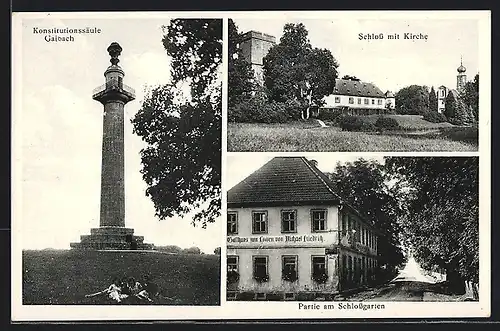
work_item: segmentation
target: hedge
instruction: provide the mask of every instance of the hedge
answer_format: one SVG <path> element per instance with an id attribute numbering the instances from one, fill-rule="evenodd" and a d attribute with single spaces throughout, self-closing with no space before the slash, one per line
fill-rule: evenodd
<path id="1" fill-rule="evenodd" d="M 254 98 L 239 104 L 229 109 L 228 110 L 228 121 L 232 122 L 251 123 L 285 123 L 293 120 L 297 120 L 301 118 L 301 108 L 300 103 L 294 101 L 280 102 L 270 102 L 260 99 Z"/>

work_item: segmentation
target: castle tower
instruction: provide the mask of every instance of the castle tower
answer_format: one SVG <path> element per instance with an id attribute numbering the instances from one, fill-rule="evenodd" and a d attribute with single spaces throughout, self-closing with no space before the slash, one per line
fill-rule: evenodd
<path id="1" fill-rule="evenodd" d="M 80 243 L 71 243 L 71 248 L 84 249 L 152 249 L 153 245 L 143 243 L 143 237 L 133 235 L 134 230 L 125 226 L 125 198 L 124 175 L 124 106 L 129 102 L 135 99 L 135 90 L 122 83 L 125 73 L 118 64 L 122 48 L 118 43 L 114 42 L 108 48 L 111 64 L 104 73 L 106 83 L 94 89 L 93 99 L 100 102 L 104 107 L 101 177 L 100 219 L 99 228 L 91 228 L 91 235 L 82 235 Z"/>
<path id="2" fill-rule="evenodd" d="M 461 59 L 461 63 L 459 67 L 457 69 L 458 73 L 457 78 L 457 90 L 460 94 L 461 93 L 464 91 L 467 79 L 465 72 L 466 72 L 466 68 L 463 66 L 462 61 L 462 57 Z"/>
<path id="3" fill-rule="evenodd" d="M 270 35 L 255 31 L 248 31 L 242 35 L 240 44 L 240 48 L 243 56 L 246 61 L 251 64 L 252 68 L 254 71 L 256 83 L 259 85 L 263 85 L 264 81 L 263 74 L 263 59 L 267 54 L 271 47 L 276 44 L 276 38 Z"/>

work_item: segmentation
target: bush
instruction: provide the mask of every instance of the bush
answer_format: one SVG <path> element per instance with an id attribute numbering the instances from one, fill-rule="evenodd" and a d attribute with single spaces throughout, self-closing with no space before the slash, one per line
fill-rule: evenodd
<path id="1" fill-rule="evenodd" d="M 341 112 L 330 109 L 320 109 L 319 111 L 319 115 L 317 118 L 324 121 L 329 121 L 335 123 L 339 123 L 339 121 L 342 117 L 343 116 Z"/>
<path id="2" fill-rule="evenodd" d="M 201 252 L 200 248 L 196 247 L 192 247 L 184 249 L 181 251 L 185 254 L 197 254 L 197 255 L 201 254 Z"/>
<path id="3" fill-rule="evenodd" d="M 361 117 L 355 116 L 345 116 L 340 118 L 339 123 L 340 126 L 343 131 L 354 131 L 363 132 L 376 131 L 374 124 L 363 120 Z"/>
<path id="4" fill-rule="evenodd" d="M 444 114 L 433 111 L 428 111 L 423 113 L 423 119 L 429 122 L 436 123 L 442 123 L 447 121 L 446 117 Z"/>
<path id="5" fill-rule="evenodd" d="M 400 129 L 400 126 L 397 120 L 393 118 L 382 116 L 380 117 L 379 117 L 375 123 L 375 127 L 379 130 L 383 131 L 388 130 L 396 130 Z"/>
<path id="6" fill-rule="evenodd" d="M 158 251 L 160 251 L 168 253 L 173 253 L 177 254 L 181 252 L 182 250 L 183 249 L 178 246 L 173 245 L 170 245 L 166 246 L 155 246 L 155 249 Z"/>
<path id="7" fill-rule="evenodd" d="M 293 120 L 297 120 L 301 118 L 301 111 L 302 107 L 299 102 L 292 100 L 284 102 L 278 102 L 272 101 L 270 102 L 260 97 L 254 97 L 249 100 L 241 103 L 229 109 L 228 110 L 228 121 L 232 122 L 249 123 L 285 123 Z"/>

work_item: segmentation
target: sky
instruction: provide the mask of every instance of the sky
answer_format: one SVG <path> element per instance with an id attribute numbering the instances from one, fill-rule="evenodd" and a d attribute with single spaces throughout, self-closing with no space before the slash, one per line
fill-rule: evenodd
<path id="1" fill-rule="evenodd" d="M 231 153 L 226 157 L 227 161 L 226 176 L 226 185 L 228 190 L 243 180 L 261 167 L 275 156 L 292 156 L 290 155 L 273 155 L 269 153 Z M 304 156 L 308 159 L 316 160 L 318 163 L 318 168 L 324 172 L 333 172 L 338 162 L 343 163 L 356 161 L 361 158 L 368 160 L 374 160 L 384 165 L 384 160 L 383 156 L 378 154 L 366 155 L 360 155 L 356 153 L 336 153 L 310 153 L 300 154 L 294 153 L 293 156 Z"/>
<path id="2" fill-rule="evenodd" d="M 206 253 L 210 253 L 221 244 L 222 231 L 220 218 L 205 229 L 191 225 L 192 214 L 183 218 L 175 217 L 161 221 L 156 217 L 152 202 L 145 194 L 146 186 L 140 173 L 141 166 L 139 152 L 144 145 L 141 139 L 133 134 L 130 120 L 139 109 L 144 96 L 144 86 L 170 82 L 170 61 L 162 44 L 162 25 L 168 25 L 168 19 L 92 19 L 78 20 L 53 19 L 49 16 L 45 19 L 24 19 L 22 27 L 22 75 L 21 89 L 22 106 L 16 109 L 14 136 L 21 149 L 21 208 L 14 220 L 20 230 L 23 249 L 69 248 L 70 242 L 79 242 L 80 235 L 90 234 L 90 229 L 99 226 L 100 179 L 103 105 L 91 98 L 93 89 L 105 83 L 104 72 L 110 64 L 107 48 L 114 40 L 123 48 L 119 63 L 125 72 L 124 83 L 136 89 L 136 99 L 125 106 L 125 172 L 126 226 L 134 228 L 135 234 L 145 236 L 145 242 L 157 245 L 177 245 L 183 248 L 197 246 Z M 96 27 L 102 30 L 100 34 L 75 34 L 73 42 L 45 42 L 44 35 L 32 32 L 34 27 L 44 28 L 63 27 L 77 28 Z"/>
<path id="3" fill-rule="evenodd" d="M 329 49 L 339 64 L 339 78 L 345 75 L 353 75 L 364 81 L 374 83 L 384 92 L 388 90 L 395 92 L 404 87 L 415 84 L 438 87 L 444 85 L 450 88 L 456 88 L 456 78 L 461 56 L 463 57 L 463 64 L 466 68 L 467 79 L 471 81 L 479 69 L 478 62 L 478 21 L 473 19 L 365 19 L 358 20 L 349 18 L 332 20 L 324 19 L 296 19 L 283 15 L 271 18 L 234 18 L 239 32 L 254 30 L 275 36 L 278 43 L 286 23 L 303 23 L 309 32 L 309 39 L 313 47 Z M 384 34 L 384 40 L 359 40 L 359 33 L 366 34 Z M 427 40 L 404 40 L 404 33 L 429 35 Z M 397 33 L 401 36 L 399 40 L 389 40 L 386 35 Z"/>

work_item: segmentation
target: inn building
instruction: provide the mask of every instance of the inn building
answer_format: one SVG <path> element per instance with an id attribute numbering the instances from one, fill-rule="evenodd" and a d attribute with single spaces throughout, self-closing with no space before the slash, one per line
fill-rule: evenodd
<path id="1" fill-rule="evenodd" d="M 356 210 L 344 201 L 335 191 L 328 177 L 318 169 L 315 161 L 300 157 L 276 157 L 228 191 L 227 202 L 227 300 L 312 300 L 318 298 L 330 298 L 341 292 L 360 287 L 373 281 L 378 262 L 377 253 L 379 231 Z"/>

